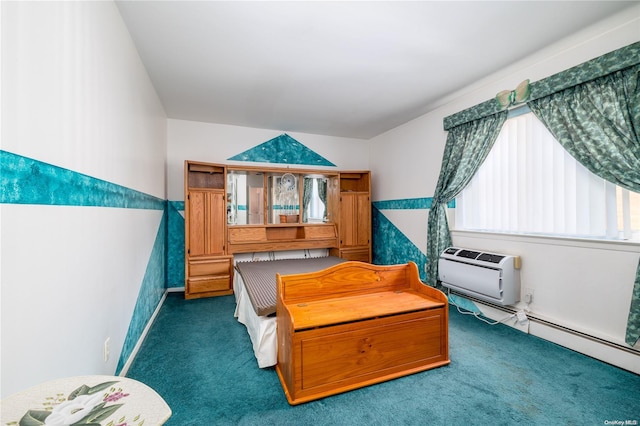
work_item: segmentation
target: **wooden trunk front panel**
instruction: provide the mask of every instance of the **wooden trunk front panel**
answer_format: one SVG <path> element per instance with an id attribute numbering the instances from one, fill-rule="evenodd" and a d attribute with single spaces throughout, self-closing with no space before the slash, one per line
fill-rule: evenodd
<path id="1" fill-rule="evenodd" d="M 320 386 L 343 382 L 369 375 L 381 375 L 391 370 L 426 361 L 441 355 L 440 346 L 440 323 L 438 315 L 429 317 L 423 315 L 419 317 L 389 324 L 374 321 L 365 328 L 342 332 L 336 327 L 327 333 L 322 332 L 316 337 L 300 336 L 302 377 L 301 389 L 310 389 Z"/>
<path id="2" fill-rule="evenodd" d="M 292 373 L 288 387 L 290 402 L 294 404 L 304 402 L 436 367 L 449 363 L 446 333 L 447 321 L 442 308 L 435 309 L 297 332 L 293 336 L 293 356 L 289 360 Z"/>

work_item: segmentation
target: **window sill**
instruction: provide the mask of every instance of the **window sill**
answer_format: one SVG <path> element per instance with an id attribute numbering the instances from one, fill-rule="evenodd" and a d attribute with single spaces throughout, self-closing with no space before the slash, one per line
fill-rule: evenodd
<path id="1" fill-rule="evenodd" d="M 451 230 L 451 235 L 455 237 L 455 235 L 476 238 L 488 238 L 498 240 L 520 242 L 524 242 L 536 244 L 577 247 L 585 247 L 597 249 L 612 250 L 640 253 L 640 242 L 636 241 L 624 240 L 592 239 L 585 238 L 539 235 L 491 232 L 487 231 Z"/>

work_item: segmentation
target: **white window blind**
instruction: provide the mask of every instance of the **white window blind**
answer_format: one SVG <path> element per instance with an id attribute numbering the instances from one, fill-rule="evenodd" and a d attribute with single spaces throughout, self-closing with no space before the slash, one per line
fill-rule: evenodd
<path id="1" fill-rule="evenodd" d="M 640 219 L 640 194 L 627 191 L 594 175 L 572 157 L 555 139 L 533 113 L 530 112 L 508 119 L 486 160 L 467 187 L 456 198 L 456 229 L 517 233 L 555 235 L 594 238 L 612 238 L 639 239 Z"/>

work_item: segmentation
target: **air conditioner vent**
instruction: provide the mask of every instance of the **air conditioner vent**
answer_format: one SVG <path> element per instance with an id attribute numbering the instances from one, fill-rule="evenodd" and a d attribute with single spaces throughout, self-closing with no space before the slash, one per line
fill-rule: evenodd
<path id="1" fill-rule="evenodd" d="M 463 249 L 458 252 L 457 256 L 466 258 L 471 259 L 476 259 L 481 253 L 476 251 L 466 250 Z"/>
<path id="2" fill-rule="evenodd" d="M 501 262 L 505 257 L 505 256 L 493 254 L 486 253 L 482 253 L 477 259 L 478 260 L 497 264 Z"/>

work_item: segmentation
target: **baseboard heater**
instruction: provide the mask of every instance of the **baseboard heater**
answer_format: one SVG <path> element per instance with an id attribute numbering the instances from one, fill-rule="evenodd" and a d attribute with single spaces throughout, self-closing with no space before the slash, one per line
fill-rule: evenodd
<path id="1" fill-rule="evenodd" d="M 599 337 L 580 331 L 571 328 L 540 317 L 530 312 L 527 312 L 527 317 L 531 322 L 535 322 L 548 327 L 585 339 L 619 350 L 635 355 L 640 356 L 640 349 L 636 349 Z M 515 314 L 520 309 L 515 309 L 511 307 L 500 305 L 476 298 L 467 294 L 464 294 L 453 291 L 454 294 L 464 296 L 474 302 L 483 303 L 492 308 L 510 314 Z M 607 360 L 595 357 L 609 363 Z M 559 343 L 557 343 L 563 346 L 568 347 Z M 578 352 L 583 353 L 582 351 L 578 350 Z"/>
<path id="2" fill-rule="evenodd" d="M 485 252 L 461 248 L 449 247 L 442 252 L 438 262 L 439 279 L 443 286 L 462 294 L 472 296 L 478 299 L 501 305 L 512 305 L 520 300 L 520 257 L 511 255 Z"/>

